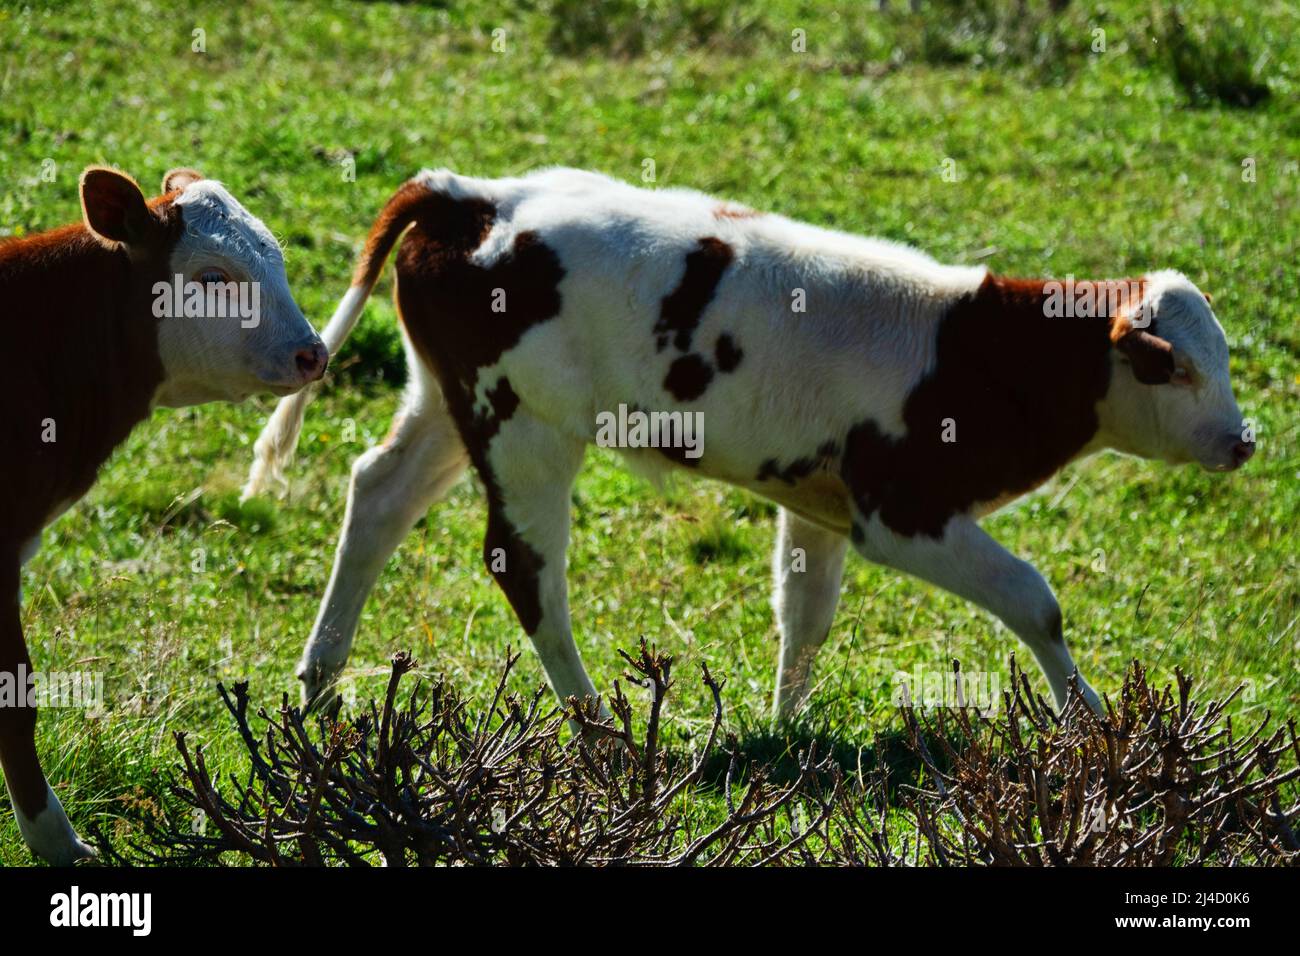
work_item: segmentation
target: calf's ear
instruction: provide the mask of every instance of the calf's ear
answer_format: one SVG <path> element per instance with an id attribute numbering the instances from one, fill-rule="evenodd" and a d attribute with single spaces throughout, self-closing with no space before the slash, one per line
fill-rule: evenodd
<path id="1" fill-rule="evenodd" d="M 1171 380 L 1175 367 L 1171 343 L 1148 331 L 1126 327 L 1114 340 L 1115 347 L 1131 366 L 1137 380 L 1144 384 L 1154 385 L 1167 383 Z"/>
<path id="2" fill-rule="evenodd" d="M 135 244 L 146 240 L 155 221 L 138 186 L 130 177 L 116 170 L 104 167 L 89 167 L 82 174 L 80 180 L 80 194 L 84 220 L 88 228 L 102 240 L 115 243 Z"/>
<path id="3" fill-rule="evenodd" d="M 165 194 L 175 191 L 184 189 L 189 185 L 205 178 L 203 174 L 195 169 L 182 167 L 170 170 L 164 176 L 162 181 L 161 192 Z"/>

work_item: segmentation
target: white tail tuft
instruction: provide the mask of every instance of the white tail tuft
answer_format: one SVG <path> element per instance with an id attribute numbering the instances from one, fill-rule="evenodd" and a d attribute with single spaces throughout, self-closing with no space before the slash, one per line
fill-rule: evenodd
<path id="1" fill-rule="evenodd" d="M 411 179 L 402 185 L 381 211 L 368 234 L 365 247 L 357 261 L 352 284 L 340 302 L 321 336 L 330 354 L 335 355 L 355 325 L 378 278 L 385 260 L 398 239 L 427 205 L 430 195 L 429 188 L 417 179 Z M 291 461 L 298 441 L 306 408 L 315 389 L 305 389 L 281 400 L 255 444 L 255 460 L 241 496 L 241 502 L 262 491 L 272 481 L 287 489 L 284 470 Z"/>
<path id="2" fill-rule="evenodd" d="M 275 484 L 281 492 L 288 489 L 284 471 L 292 461 L 299 438 L 307 405 L 317 388 L 312 386 L 280 400 L 267 424 L 256 441 L 254 461 L 239 500 L 244 501 L 267 490 L 269 484 Z M 323 341 L 331 356 L 335 355 L 354 327 L 363 310 L 373 285 L 353 285 L 345 294 L 321 335 Z"/>

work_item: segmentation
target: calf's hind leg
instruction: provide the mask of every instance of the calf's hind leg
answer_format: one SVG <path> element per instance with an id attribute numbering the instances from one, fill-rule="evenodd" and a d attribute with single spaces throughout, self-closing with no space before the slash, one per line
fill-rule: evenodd
<path id="1" fill-rule="evenodd" d="M 781 508 L 773 565 L 774 583 L 773 606 L 781 638 L 774 704 L 775 715 L 779 718 L 791 717 L 807 697 L 809 677 L 813 661 L 829 633 L 838 603 L 848 538 L 812 524 Z"/>
<path id="2" fill-rule="evenodd" d="M 333 695 L 333 686 L 348 657 L 354 634 L 367 598 L 386 562 L 420 517 L 453 486 L 468 464 L 467 454 L 439 392 L 428 388 L 410 393 L 388 440 L 360 455 L 353 468 L 347 507 L 330 581 L 296 674 L 303 682 L 303 700 L 308 706 L 324 704 Z"/>
<path id="3" fill-rule="evenodd" d="M 508 599 L 535 648 L 551 686 L 560 699 L 595 697 L 597 693 L 586 671 L 572 636 L 567 594 L 566 557 L 570 523 L 571 488 L 584 456 L 583 442 L 529 416 L 517 408 L 509 417 L 496 423 L 496 431 L 474 457 L 487 491 L 489 513 L 484 544 L 484 562 Z"/>

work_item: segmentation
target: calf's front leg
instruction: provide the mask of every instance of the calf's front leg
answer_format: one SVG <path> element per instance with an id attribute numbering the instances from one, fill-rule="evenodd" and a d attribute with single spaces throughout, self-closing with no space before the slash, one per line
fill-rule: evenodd
<path id="1" fill-rule="evenodd" d="M 975 603 L 997 616 L 1029 647 L 1047 679 L 1058 710 L 1064 708 L 1070 681 L 1077 668 L 1064 640 L 1060 607 L 1048 584 L 1033 566 L 1009 553 L 968 517 L 958 516 L 949 520 L 939 540 L 922 534 L 905 538 L 882 525 L 877 514 L 866 524 L 858 520 L 853 537 L 855 548 L 867 559 L 913 575 Z M 1095 712 L 1103 712 L 1096 692 L 1078 675 L 1079 690 Z"/>
<path id="2" fill-rule="evenodd" d="M 59 801 L 46 781 L 35 746 L 36 710 L 27 699 L 27 682 L 18 677 L 31 674 L 31 662 L 23 635 L 19 610 L 19 563 L 16 555 L 7 560 L 0 581 L 6 604 L 0 617 L 0 673 L 8 674 L 15 691 L 13 699 L 0 699 L 0 764 L 21 834 L 30 848 L 49 863 L 62 866 L 96 855 L 94 850 L 81 841 L 73 829 Z"/>

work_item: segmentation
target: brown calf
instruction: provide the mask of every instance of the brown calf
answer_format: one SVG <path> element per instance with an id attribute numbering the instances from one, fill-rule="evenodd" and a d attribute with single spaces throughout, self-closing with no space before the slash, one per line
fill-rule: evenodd
<path id="1" fill-rule="evenodd" d="M 282 302 L 283 265 L 270 234 L 221 187 L 191 170 L 173 170 L 163 180 L 163 195 L 146 202 L 135 182 L 112 169 L 90 168 L 79 182 L 84 221 L 23 239 L 0 241 L 0 289 L 9 359 L 0 386 L 0 530 L 0 672 L 18 692 L 0 699 L 0 765 L 23 835 L 32 848 L 51 863 L 66 864 L 94 853 L 77 838 L 44 776 L 35 745 L 36 707 L 23 676 L 33 673 L 20 619 L 20 568 L 37 550 L 42 529 L 89 491 L 102 464 L 156 404 L 189 404 L 192 398 L 239 397 L 262 384 L 284 394 L 323 374 L 325 351 L 301 313 Z M 243 325 L 206 316 L 160 316 L 160 289 L 191 275 L 206 283 L 224 282 L 269 285 L 269 303 Z M 289 361 L 272 347 L 283 339 Z M 251 370 L 247 353 L 256 353 L 258 366 Z M 200 363 L 207 371 L 207 381 L 194 370 Z"/>

